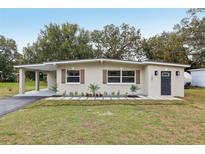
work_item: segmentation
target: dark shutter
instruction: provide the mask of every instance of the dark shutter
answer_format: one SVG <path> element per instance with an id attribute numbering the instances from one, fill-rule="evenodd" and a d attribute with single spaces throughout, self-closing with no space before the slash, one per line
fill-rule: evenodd
<path id="1" fill-rule="evenodd" d="M 140 70 L 136 70 L 136 84 L 140 84 Z"/>
<path id="2" fill-rule="evenodd" d="M 85 83 L 85 72 L 82 68 L 82 70 L 80 70 L 80 83 L 83 84 Z"/>
<path id="3" fill-rule="evenodd" d="M 106 84 L 107 82 L 107 70 L 103 70 L 103 84 Z"/>
<path id="4" fill-rule="evenodd" d="M 67 70 L 63 69 L 61 71 L 61 83 L 65 83 L 66 79 L 65 81 L 66 75 L 66 71 Z"/>

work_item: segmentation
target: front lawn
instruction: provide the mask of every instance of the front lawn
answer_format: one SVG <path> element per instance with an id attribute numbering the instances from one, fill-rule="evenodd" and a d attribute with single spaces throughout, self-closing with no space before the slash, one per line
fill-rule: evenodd
<path id="1" fill-rule="evenodd" d="M 18 82 L 0 82 L 0 98 L 2 98 L 10 96 L 17 94 L 18 94 L 19 90 L 19 86 Z M 25 85 L 25 89 L 26 91 L 30 91 L 35 89 L 35 81 L 26 81 Z M 40 84 L 40 88 L 46 88 L 47 86 L 45 82 L 41 81 Z"/>
<path id="2" fill-rule="evenodd" d="M 81 101 L 40 101 L 18 111 L 9 114 L 0 118 L 0 144 L 205 144 L 205 89 L 200 89 L 198 88 L 186 90 L 186 94 L 185 101 L 104 101 Z"/>

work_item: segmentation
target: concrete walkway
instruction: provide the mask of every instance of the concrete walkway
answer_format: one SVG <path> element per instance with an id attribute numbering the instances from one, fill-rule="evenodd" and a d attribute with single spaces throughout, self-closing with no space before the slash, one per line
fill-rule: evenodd
<path id="1" fill-rule="evenodd" d="M 46 100 L 76 100 L 80 101 L 85 100 L 105 100 L 103 101 L 110 100 L 182 100 L 182 99 L 174 97 L 168 96 L 154 97 L 150 97 L 139 95 L 140 96 L 135 98 L 125 97 L 111 97 L 113 96 L 109 97 L 79 97 L 81 96 L 77 97 L 48 97 L 44 99 Z"/>
<path id="2" fill-rule="evenodd" d="M 33 96 L 45 96 L 46 97 L 55 95 L 56 94 L 52 91 L 46 88 L 44 89 L 40 89 L 39 91 L 35 91 L 34 89 L 34 91 L 30 91 L 26 92 L 23 94 L 18 94 L 15 96 L 30 96 L 28 97 Z"/>
<path id="3" fill-rule="evenodd" d="M 13 112 L 19 109 L 24 107 L 25 106 L 34 102 L 43 98 L 45 97 L 41 96 L 33 96 L 35 97 L 29 96 L 30 97 L 26 96 L 16 96 L 12 97 L 4 99 L 0 99 L 0 116 L 4 115 L 8 113 Z"/>

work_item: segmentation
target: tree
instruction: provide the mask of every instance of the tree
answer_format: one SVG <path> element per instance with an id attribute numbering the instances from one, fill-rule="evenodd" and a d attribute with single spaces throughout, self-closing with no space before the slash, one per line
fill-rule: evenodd
<path id="1" fill-rule="evenodd" d="M 201 14 L 205 13 L 205 9 L 192 9 L 188 10 L 188 12 L 190 14 L 190 18 L 186 18 L 182 19 L 180 24 L 175 25 L 174 30 L 184 38 L 184 43 L 187 47 L 187 52 L 188 54 L 191 58 L 192 63 L 192 67 L 204 67 L 205 65 L 205 17 L 202 16 L 202 18 L 197 17 L 197 14 Z"/>
<path id="2" fill-rule="evenodd" d="M 90 36 L 89 32 L 79 28 L 78 26 L 79 25 L 66 23 L 61 25 L 56 24 L 52 24 L 46 25 L 44 30 L 41 30 L 41 31 L 36 42 L 31 45 L 29 45 L 23 49 L 24 57 L 26 63 L 38 63 L 48 61 L 69 60 L 78 59 L 91 58 L 93 57 L 92 46 L 90 43 Z"/>
<path id="3" fill-rule="evenodd" d="M 189 62 L 188 57 L 186 52 L 186 48 L 184 46 L 184 40 L 182 36 L 177 34 L 177 33 L 172 32 L 168 33 L 169 32 L 163 32 L 162 34 L 158 35 L 155 36 L 143 41 L 143 48 L 146 55 L 147 59 L 155 61 L 160 61 L 177 63 L 181 63 L 186 64 Z"/>
<path id="4" fill-rule="evenodd" d="M 186 12 L 188 13 L 192 16 L 194 16 L 198 14 L 199 13 L 204 13 L 205 12 L 205 8 L 192 8 L 194 9 L 190 9 Z"/>
<path id="5" fill-rule="evenodd" d="M 103 30 L 95 30 L 91 33 L 91 37 L 95 55 L 95 57 L 100 58 L 104 58 L 123 59 L 134 59 L 136 58 L 141 59 L 142 54 L 141 37 L 140 31 L 139 29 L 137 30 L 133 27 L 131 27 L 127 24 L 122 24 L 122 25 L 118 27 L 112 24 L 104 26 Z"/>
<path id="6" fill-rule="evenodd" d="M 19 63 L 21 58 L 21 54 L 18 53 L 17 50 L 16 42 L 12 39 L 6 38 L 4 36 L 0 35 L 0 81 L 13 81 L 15 79 L 15 75 L 12 73 L 14 72 L 13 67 L 14 64 L 18 64 Z"/>

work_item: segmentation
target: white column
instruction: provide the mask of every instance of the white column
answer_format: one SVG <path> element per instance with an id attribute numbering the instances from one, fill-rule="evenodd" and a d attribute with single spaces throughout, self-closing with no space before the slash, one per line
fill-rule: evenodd
<path id="1" fill-rule="evenodd" d="M 35 90 L 38 91 L 39 91 L 39 71 L 35 71 Z"/>
<path id="2" fill-rule="evenodd" d="M 25 90 L 25 70 L 23 69 L 19 69 L 19 94 L 24 94 Z"/>

